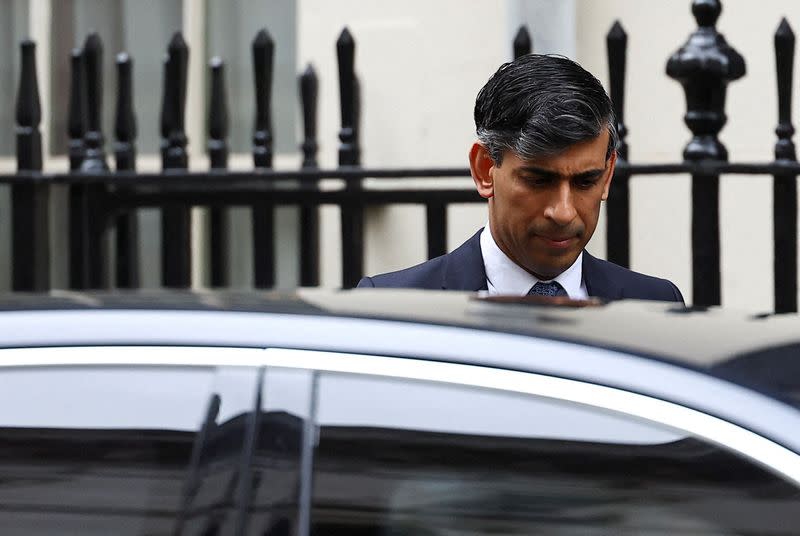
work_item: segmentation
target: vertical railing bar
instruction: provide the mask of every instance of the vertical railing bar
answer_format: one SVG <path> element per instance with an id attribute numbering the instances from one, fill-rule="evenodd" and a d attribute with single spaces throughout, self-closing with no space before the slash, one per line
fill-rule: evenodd
<path id="1" fill-rule="evenodd" d="M 136 150 L 137 124 L 133 100 L 133 59 L 125 52 L 117 54 L 116 61 L 118 80 L 118 89 L 115 119 L 115 170 L 120 171 L 136 171 Z M 116 221 L 116 285 L 120 288 L 136 288 L 140 286 L 139 267 L 139 226 L 136 212 L 132 210 L 117 216 Z"/>
<path id="2" fill-rule="evenodd" d="M 85 79 L 83 57 L 83 49 L 76 48 L 71 51 L 70 58 L 70 92 L 68 114 L 68 151 L 71 171 L 79 171 L 84 157 L 84 138 L 86 130 L 86 106 Z"/>
<path id="3" fill-rule="evenodd" d="M 165 64 L 165 77 L 161 116 L 162 146 L 162 166 L 164 170 L 184 170 L 188 168 L 187 140 L 184 121 L 189 50 L 180 32 L 176 32 L 171 39 Z M 187 288 L 191 285 L 191 230 L 190 207 L 173 206 L 162 208 L 162 279 L 164 287 Z"/>
<path id="4" fill-rule="evenodd" d="M 104 147 L 104 136 L 102 130 L 103 92 L 103 47 L 101 39 L 95 31 L 86 37 L 83 48 L 83 62 L 85 75 L 86 131 L 84 137 L 85 154 L 81 166 L 81 173 L 101 173 L 109 170 Z M 88 288 L 102 288 L 109 285 L 108 271 L 109 255 L 106 239 L 111 222 L 107 218 L 107 208 L 105 204 L 104 185 L 85 185 L 85 195 L 83 220 L 85 224 L 86 268 Z"/>
<path id="5" fill-rule="evenodd" d="M 625 267 L 630 267 L 630 195 L 629 190 L 630 174 L 626 172 L 616 171 L 610 186 L 609 197 L 606 203 L 606 212 L 607 260 Z M 624 106 L 627 45 L 627 35 L 619 21 L 615 21 L 606 38 L 608 58 L 610 95 L 613 105 L 619 142 L 617 152 L 618 161 L 623 162 L 628 160 L 628 148 L 626 140 L 627 131 L 624 121 Z"/>
<path id="6" fill-rule="evenodd" d="M 300 286 L 306 287 L 319 285 L 319 205 L 314 202 L 300 204 Z M 318 168 L 317 155 L 318 148 L 317 139 L 317 114 L 318 80 L 313 66 L 309 64 L 299 80 L 300 96 L 303 119 L 303 142 L 301 146 L 303 157 L 302 167 L 309 170 Z M 315 196 L 318 185 L 317 181 L 308 184 L 311 189 L 308 194 L 310 198 Z"/>
<path id="7" fill-rule="evenodd" d="M 432 200 L 426 203 L 426 224 L 427 246 L 427 252 L 428 260 L 445 254 L 447 249 L 447 205 L 446 200 L 440 199 L 438 200 Z"/>
<path id="8" fill-rule="evenodd" d="M 86 205 L 87 193 L 85 184 L 75 183 L 68 187 L 68 208 L 69 280 L 69 287 L 76 290 L 85 289 L 89 286 L 88 267 L 88 246 L 87 225 L 88 209 Z M 83 48 L 74 48 L 71 53 L 70 62 L 71 72 L 70 95 L 67 126 L 69 140 L 68 147 L 71 174 L 81 170 L 85 154 L 84 137 L 86 133 L 86 83 L 83 53 Z"/>
<path id="9" fill-rule="evenodd" d="M 256 169 L 268 169 L 272 167 L 273 153 L 273 141 L 271 119 L 271 105 L 274 51 L 274 42 L 265 28 L 258 32 L 252 44 L 256 113 L 253 138 L 253 149 L 254 165 Z M 253 267 L 254 287 L 259 288 L 269 288 L 275 285 L 275 261 L 274 246 L 275 240 L 274 207 L 266 194 L 251 205 L 253 252 Z"/>
<path id="10" fill-rule="evenodd" d="M 208 150 L 211 168 L 217 170 L 226 170 L 228 166 L 228 156 L 229 152 L 227 140 L 229 125 L 224 63 L 219 57 L 213 57 L 210 63 L 211 88 L 208 112 Z M 211 287 L 224 287 L 229 285 L 228 269 L 230 261 L 230 249 L 228 241 L 229 228 L 228 223 L 228 209 L 220 207 L 212 207 L 209 214 L 210 236 L 210 259 Z"/>
<path id="11" fill-rule="evenodd" d="M 11 186 L 12 252 L 12 290 L 17 291 L 47 291 L 50 286 L 49 209 L 50 186 L 47 182 L 31 183 L 16 183 Z M 42 142 L 39 127 L 41 120 L 41 109 L 36 71 L 36 43 L 26 39 L 20 44 L 21 68 L 16 105 L 16 148 L 17 168 L 19 172 L 30 171 L 42 171 Z"/>
<path id="12" fill-rule="evenodd" d="M 339 156 L 339 166 L 360 166 L 360 149 L 358 143 L 359 110 L 360 106 L 359 84 L 354 70 L 355 42 L 348 29 L 344 28 L 336 43 L 338 63 L 340 95 L 341 121 Z M 342 287 L 347 288 L 354 287 L 363 275 L 364 252 L 363 201 L 356 195 L 340 204 L 342 256 Z M 362 188 L 361 181 L 350 181 L 345 188 L 357 192 Z"/>
<path id="13" fill-rule="evenodd" d="M 774 254 L 773 261 L 774 283 L 774 309 L 776 313 L 798 312 L 798 271 L 797 261 L 798 245 L 797 218 L 798 214 L 797 191 L 797 176 L 792 174 L 775 174 L 773 180 L 773 226 Z M 795 130 L 791 121 L 794 51 L 795 47 L 795 36 L 787 20 L 783 17 L 774 36 L 778 98 L 778 124 L 775 130 L 778 139 L 775 146 L 775 162 L 797 162 L 795 146 L 792 140 Z"/>
<path id="14" fill-rule="evenodd" d="M 724 38 L 715 28 L 722 9 L 719 0 L 693 0 L 692 11 L 699 28 L 691 34 L 686 44 L 668 59 L 666 73 L 681 83 L 686 96 L 687 110 L 684 120 L 694 135 L 683 152 L 685 161 L 701 161 L 705 160 L 728 161 L 728 152 L 717 136 L 727 120 L 724 109 L 725 95 L 728 83 L 745 75 L 745 62 L 741 55 L 728 45 Z M 701 306 L 719 305 L 721 301 L 720 227 L 719 216 L 719 174 L 693 174 L 692 179 L 692 248 L 693 304 Z"/>

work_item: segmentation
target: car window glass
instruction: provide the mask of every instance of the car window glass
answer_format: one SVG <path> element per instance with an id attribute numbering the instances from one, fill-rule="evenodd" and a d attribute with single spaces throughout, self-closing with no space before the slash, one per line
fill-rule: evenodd
<path id="1" fill-rule="evenodd" d="M 800 523 L 800 495 L 794 486 L 730 452 L 687 435 L 595 409 L 536 397 L 436 383 L 320 372 L 316 420 L 319 436 L 315 452 L 311 531 L 316 536 L 346 533 L 408 535 L 539 534 L 576 535 L 636 534 L 641 535 L 693 534 L 790 534 Z"/>
<path id="2" fill-rule="evenodd" d="M 575 405 L 568 405 L 536 397 L 523 397 L 513 393 L 466 388 L 455 385 L 375 379 L 367 376 L 350 376 L 338 375 L 334 380 L 324 375 L 319 385 L 320 395 L 326 402 L 318 407 L 317 421 L 324 425 L 390 426 L 399 429 L 515 437 L 539 437 L 582 440 L 609 440 L 621 443 L 647 443 L 664 442 L 681 438 L 682 434 L 609 413 L 603 413 Z M 532 416 L 547 414 L 547 419 L 520 419 L 519 413 Z M 373 401 L 398 400 L 402 404 L 369 403 Z M 497 412 L 497 406 L 515 408 L 515 411 Z M 353 400 L 355 395 L 360 402 L 354 411 Z M 461 407 L 464 411 L 453 411 Z"/>
<path id="3" fill-rule="evenodd" d="M 257 400 L 258 375 L 254 369 L 243 367 L 218 367 L 215 372 L 214 381 L 199 431 L 194 436 L 188 466 L 181 490 L 181 502 L 174 518 L 176 525 L 175 534 L 231 534 L 241 524 L 246 523 L 246 513 L 238 506 L 249 499 L 248 491 L 245 487 L 245 479 L 249 479 L 249 471 L 241 471 L 248 465 L 250 456 L 245 450 L 252 430 L 256 423 L 255 417 Z"/>
<path id="4" fill-rule="evenodd" d="M 140 366 L 91 366 L 3 367 L 0 371 L 0 498 L 0 524 L 3 533 L 27 535 L 73 534 L 90 535 L 139 535 L 183 533 L 198 534 L 205 530 L 230 530 L 236 519 L 234 503 L 247 420 L 253 413 L 256 390 L 257 369 L 246 367 Z"/>
<path id="5" fill-rule="evenodd" d="M 298 534 L 298 504 L 302 486 L 301 463 L 306 422 L 311 412 L 312 375 L 311 371 L 274 368 L 266 368 L 261 391 L 261 412 L 258 417 L 258 435 L 252 460 L 252 497 L 250 515 L 247 521 L 247 533 L 256 536 Z"/>
<path id="6" fill-rule="evenodd" d="M 3 426 L 109 429 L 148 428 L 190 431 L 196 429 L 215 379 L 214 369 L 209 367 L 161 367 L 155 368 L 127 367 L 123 370 L 111 367 L 49 367 L 45 369 L 32 368 L 6 369 L 0 375 L 0 407 L 14 410 L 0 412 Z"/>

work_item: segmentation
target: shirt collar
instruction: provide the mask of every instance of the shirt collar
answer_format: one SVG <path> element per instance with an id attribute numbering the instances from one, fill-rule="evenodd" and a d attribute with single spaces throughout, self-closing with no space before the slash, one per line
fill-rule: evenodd
<path id="1" fill-rule="evenodd" d="M 491 233 L 488 222 L 480 236 L 480 243 L 487 280 L 487 286 L 490 296 L 499 294 L 524 296 L 540 280 L 512 261 L 497 245 Z M 581 252 L 574 263 L 566 270 L 550 281 L 557 281 L 565 290 L 571 299 L 584 299 L 588 296 L 583 282 L 582 265 L 583 252 Z"/>

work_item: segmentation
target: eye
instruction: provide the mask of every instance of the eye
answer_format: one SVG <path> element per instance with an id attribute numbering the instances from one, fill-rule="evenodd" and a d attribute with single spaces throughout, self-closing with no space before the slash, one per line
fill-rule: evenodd
<path id="1" fill-rule="evenodd" d="M 576 179 L 575 183 L 578 188 L 585 189 L 590 189 L 596 185 L 599 179 L 596 177 L 585 177 Z"/>

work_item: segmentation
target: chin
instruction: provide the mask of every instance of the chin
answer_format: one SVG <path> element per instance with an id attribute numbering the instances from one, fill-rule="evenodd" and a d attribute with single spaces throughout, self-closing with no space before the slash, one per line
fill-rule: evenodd
<path id="1" fill-rule="evenodd" d="M 577 254 L 570 254 L 568 255 L 560 256 L 556 259 L 551 257 L 547 263 L 537 263 L 538 270 L 527 269 L 529 272 L 543 279 L 550 279 L 554 278 L 570 268 L 577 258 Z"/>

